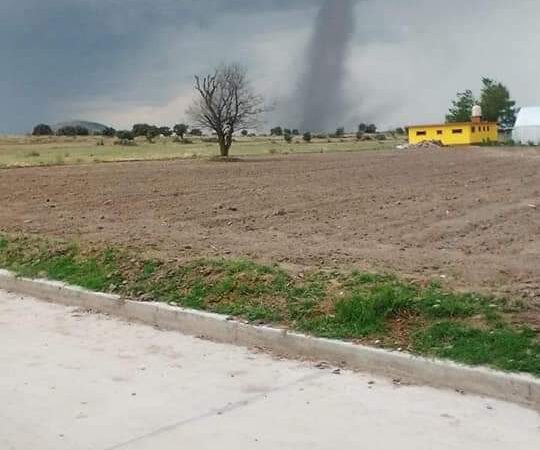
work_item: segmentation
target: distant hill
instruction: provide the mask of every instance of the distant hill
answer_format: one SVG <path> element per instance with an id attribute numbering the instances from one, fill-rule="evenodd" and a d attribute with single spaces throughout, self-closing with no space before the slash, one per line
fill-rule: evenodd
<path id="1" fill-rule="evenodd" d="M 69 121 L 67 122 L 63 122 L 53 125 L 52 128 L 55 133 L 59 129 L 63 127 L 70 126 L 80 126 L 88 129 L 91 134 L 101 133 L 104 129 L 108 128 L 107 126 L 99 123 L 86 121 Z"/>

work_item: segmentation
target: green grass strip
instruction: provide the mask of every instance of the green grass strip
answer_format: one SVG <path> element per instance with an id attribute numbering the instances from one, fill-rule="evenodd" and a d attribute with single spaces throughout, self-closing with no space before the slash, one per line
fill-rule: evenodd
<path id="1" fill-rule="evenodd" d="M 414 338 L 414 348 L 419 353 L 452 360 L 471 365 L 486 365 L 509 371 L 523 372 L 540 375 L 540 344 L 535 333 L 529 329 L 518 330 L 507 327 L 483 330 L 467 325 L 449 321 L 444 321 L 433 325 L 426 329 L 417 332 Z"/>
<path id="2" fill-rule="evenodd" d="M 160 301 L 168 304 L 230 315 L 252 322 L 278 325 L 322 337 L 372 342 L 376 340 L 389 347 L 403 347 L 422 355 L 444 358 L 473 365 L 484 365 L 508 371 L 528 372 L 540 377 L 540 347 L 538 336 L 532 331 L 511 326 L 506 317 L 518 306 L 495 298 L 469 293 L 451 292 L 434 283 L 424 286 L 401 280 L 393 275 L 358 272 L 312 272 L 298 278 L 277 266 L 267 266 L 244 260 L 200 260 L 182 264 L 143 258 L 119 248 L 82 248 L 75 244 L 34 237 L 0 235 L 0 266 L 27 277 L 41 277 L 62 281 L 96 291 L 113 292 L 136 299 Z"/>

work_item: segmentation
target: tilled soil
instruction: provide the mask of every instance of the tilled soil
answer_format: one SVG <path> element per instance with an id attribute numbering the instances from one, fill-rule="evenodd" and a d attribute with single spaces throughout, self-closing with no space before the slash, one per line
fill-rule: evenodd
<path id="1" fill-rule="evenodd" d="M 279 156 L 245 160 L 241 162 L 173 161 L 104 164 L 0 170 L 0 230 L 10 232 L 21 231 L 99 243 L 114 243 L 132 247 L 153 255 L 186 260 L 201 257 L 245 257 L 265 262 L 280 262 L 291 269 L 300 271 L 315 267 L 390 270 L 404 276 L 424 280 L 435 278 L 454 287 L 479 290 L 525 298 L 532 304 L 540 305 L 540 150 L 475 149 L 397 151 Z"/>

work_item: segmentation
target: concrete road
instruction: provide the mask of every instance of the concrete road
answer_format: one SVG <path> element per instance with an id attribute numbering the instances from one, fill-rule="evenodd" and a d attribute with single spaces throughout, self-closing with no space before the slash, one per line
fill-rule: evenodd
<path id="1" fill-rule="evenodd" d="M 423 387 L 399 386 L 388 380 L 345 371 L 335 375 L 332 369 L 318 369 L 311 363 L 275 359 L 270 356 L 240 348 L 212 343 L 181 335 L 5 293 L 0 290 L 0 450 L 166 450 L 291 449 L 434 450 L 530 450 L 540 448 L 540 417 L 536 412 L 507 403 Z"/>

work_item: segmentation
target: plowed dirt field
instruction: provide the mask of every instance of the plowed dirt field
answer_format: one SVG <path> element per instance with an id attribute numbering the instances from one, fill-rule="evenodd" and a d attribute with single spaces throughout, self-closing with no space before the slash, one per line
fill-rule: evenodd
<path id="1" fill-rule="evenodd" d="M 246 159 L 240 162 L 212 162 L 204 160 L 118 163 L 0 170 L 0 230 L 8 232 L 23 231 L 102 244 L 114 243 L 132 247 L 154 255 L 185 260 L 201 257 L 245 257 L 264 262 L 279 262 L 292 270 L 301 271 L 316 267 L 388 270 L 407 277 L 422 279 L 434 278 L 455 287 L 519 296 L 536 305 L 540 304 L 540 151 L 532 149 L 467 149 L 393 151 L 275 156 Z"/>

